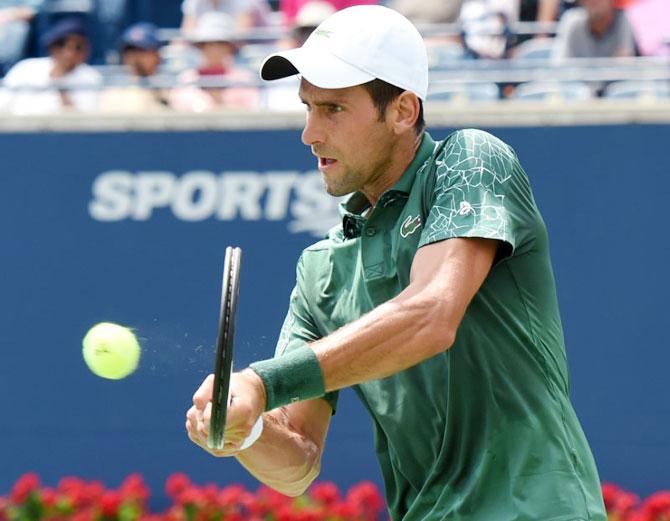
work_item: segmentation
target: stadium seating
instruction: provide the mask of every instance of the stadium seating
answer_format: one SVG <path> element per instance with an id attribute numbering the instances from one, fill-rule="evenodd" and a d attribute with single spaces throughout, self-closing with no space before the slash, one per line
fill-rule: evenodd
<path id="1" fill-rule="evenodd" d="M 604 91 L 603 96 L 607 98 L 626 99 L 643 99 L 670 98 L 670 82 L 666 81 L 619 81 L 609 84 Z"/>
<path id="2" fill-rule="evenodd" d="M 534 81 L 521 84 L 515 90 L 511 97 L 518 100 L 531 101 L 541 100 L 550 101 L 583 101 L 591 99 L 593 95 L 592 89 L 585 83 L 572 81 L 568 82 L 548 81 Z"/>
<path id="3" fill-rule="evenodd" d="M 461 44 L 457 42 L 444 42 L 427 46 L 428 61 L 429 69 L 437 70 L 441 69 L 450 68 L 456 63 L 464 58 L 464 50 Z"/>
<path id="4" fill-rule="evenodd" d="M 542 39 L 534 39 L 528 40 L 518 45 L 515 50 L 513 56 L 517 60 L 546 60 L 550 59 L 554 43 L 554 38 L 544 38 Z"/>
<path id="5" fill-rule="evenodd" d="M 500 98 L 500 92 L 498 87 L 495 83 L 487 82 L 473 82 L 471 83 L 453 83 L 437 84 L 431 87 L 428 94 L 427 101 L 436 102 L 457 102 L 461 103 L 494 101 Z"/>

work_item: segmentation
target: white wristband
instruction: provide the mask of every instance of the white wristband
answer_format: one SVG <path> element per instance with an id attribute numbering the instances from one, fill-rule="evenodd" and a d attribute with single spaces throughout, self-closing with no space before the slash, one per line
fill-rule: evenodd
<path id="1" fill-rule="evenodd" d="M 254 425 L 249 436 L 245 439 L 240 448 L 240 450 L 244 450 L 252 446 L 258 439 L 261 435 L 263 431 L 263 420 L 261 415 L 257 421 Z"/>

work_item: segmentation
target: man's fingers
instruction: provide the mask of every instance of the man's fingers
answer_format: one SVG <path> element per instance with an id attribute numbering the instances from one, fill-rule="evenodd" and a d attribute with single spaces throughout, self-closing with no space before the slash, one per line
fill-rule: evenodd
<path id="1" fill-rule="evenodd" d="M 210 373 L 205 379 L 200 386 L 193 396 L 193 403 L 199 410 L 204 410 L 207 404 L 211 400 L 213 392 L 213 387 L 214 375 Z"/>
<path id="2" fill-rule="evenodd" d="M 212 402 L 210 401 L 206 404 L 202 417 L 203 421 L 209 426 L 211 421 L 212 411 Z"/>
<path id="3" fill-rule="evenodd" d="M 187 424 L 191 431 L 196 431 L 199 418 L 199 413 L 197 408 L 194 406 L 187 411 L 186 417 L 187 419 Z"/>

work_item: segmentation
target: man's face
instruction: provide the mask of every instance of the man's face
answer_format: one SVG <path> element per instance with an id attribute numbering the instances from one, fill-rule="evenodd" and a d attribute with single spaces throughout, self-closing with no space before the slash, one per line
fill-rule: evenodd
<path id="1" fill-rule="evenodd" d="M 161 61 L 159 51 L 155 50 L 149 50 L 129 47 L 123 52 L 123 61 L 126 66 L 130 68 L 132 74 L 142 77 L 148 77 L 156 74 Z"/>
<path id="2" fill-rule="evenodd" d="M 233 44 L 228 42 L 205 42 L 198 45 L 198 47 L 202 54 L 202 64 L 205 68 L 230 67 L 234 63 L 235 55 L 235 48 Z"/>
<path id="3" fill-rule="evenodd" d="M 591 17 L 598 16 L 602 16 L 608 13 L 614 9 L 614 0 L 580 0 L 580 5 L 587 10 Z"/>
<path id="4" fill-rule="evenodd" d="M 87 39 L 81 35 L 71 34 L 66 36 L 61 40 L 54 43 L 49 49 L 50 55 L 62 70 L 71 71 L 87 60 L 89 51 L 89 44 Z"/>
<path id="5" fill-rule="evenodd" d="M 323 177 L 327 192 L 334 196 L 341 196 L 370 187 L 388 170 L 392 150 L 396 140 L 396 136 L 387 121 L 381 121 L 379 112 L 367 90 L 361 86 L 339 89 L 323 89 L 316 87 L 303 79 L 300 88 L 300 97 L 307 109 L 305 127 L 302 134 L 302 142 L 311 147 L 313 154 L 318 157 L 318 167 Z"/>

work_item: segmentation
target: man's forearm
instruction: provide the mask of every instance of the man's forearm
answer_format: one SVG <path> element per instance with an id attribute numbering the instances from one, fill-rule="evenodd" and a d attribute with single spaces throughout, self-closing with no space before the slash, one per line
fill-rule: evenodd
<path id="1" fill-rule="evenodd" d="M 441 326 L 433 317 L 433 313 L 439 312 L 433 306 L 443 307 L 429 299 L 411 297 L 407 299 L 398 299 L 381 305 L 357 321 L 342 328 L 325 338 L 311 344 L 317 355 L 324 377 L 326 392 L 350 386 L 365 381 L 383 378 L 413 366 L 441 351 L 448 349 L 452 345 L 457 323 L 451 329 L 447 323 L 447 313 L 443 314 L 444 322 Z"/>
<path id="2" fill-rule="evenodd" d="M 264 428 L 262 436 L 252 447 L 237 454 L 236 458 L 249 472 L 261 482 L 286 495 L 295 496 L 302 494 L 316 477 L 320 468 L 320 450 L 316 443 L 298 432 L 291 426 L 286 408 L 281 408 L 264 414 Z"/>

